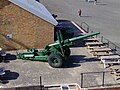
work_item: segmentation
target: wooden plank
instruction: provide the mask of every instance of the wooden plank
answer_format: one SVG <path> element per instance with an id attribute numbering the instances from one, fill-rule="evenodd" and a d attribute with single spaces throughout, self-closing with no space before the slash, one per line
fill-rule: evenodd
<path id="1" fill-rule="evenodd" d="M 103 46 L 103 43 L 101 42 L 88 42 L 85 44 L 88 49 L 92 46 L 96 46 L 99 47 Z"/>
<path id="2" fill-rule="evenodd" d="M 99 45 L 103 45 L 103 43 L 101 42 L 86 42 L 86 44 L 84 45 L 89 46 Z"/>
<path id="3" fill-rule="evenodd" d="M 101 56 L 105 56 L 114 55 L 114 53 L 110 52 L 109 53 L 103 52 L 96 52 L 95 51 L 94 56 L 100 57 Z"/>
<path id="4" fill-rule="evenodd" d="M 93 55 L 98 57 L 101 56 L 105 56 L 110 54 L 103 52 L 98 52 L 100 53 L 95 52 L 94 54 L 93 52 Z"/>
<path id="5" fill-rule="evenodd" d="M 83 40 L 86 42 L 89 41 L 87 42 L 91 41 L 96 42 L 94 41 L 99 41 L 98 38 L 88 38 Z"/>
<path id="6" fill-rule="evenodd" d="M 89 46 L 88 49 L 92 49 L 90 50 L 95 49 L 99 49 L 106 48 L 106 46 Z"/>
<path id="7" fill-rule="evenodd" d="M 120 59 L 120 56 L 118 55 L 114 55 L 110 56 L 102 56 L 100 57 L 101 61 L 103 59 Z"/>
<path id="8" fill-rule="evenodd" d="M 112 50 L 109 48 L 97 48 L 99 49 L 94 49 L 89 52 L 108 52 Z"/>

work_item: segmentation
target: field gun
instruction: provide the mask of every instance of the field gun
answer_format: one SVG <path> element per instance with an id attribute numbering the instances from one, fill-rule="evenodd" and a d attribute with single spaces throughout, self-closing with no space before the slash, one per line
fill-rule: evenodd
<path id="1" fill-rule="evenodd" d="M 68 39 L 66 39 L 64 40 L 60 31 L 58 32 L 57 33 L 57 39 L 58 39 L 55 43 L 46 45 L 42 50 L 38 50 L 37 48 L 32 48 L 27 50 L 27 52 L 22 53 L 18 53 L 17 56 L 17 58 L 25 60 L 41 61 L 48 61 L 49 65 L 52 67 L 57 68 L 62 67 L 63 64 L 65 60 L 67 60 L 70 55 L 71 51 L 70 50 L 70 45 L 71 47 L 74 43 L 73 42 L 77 40 L 83 39 L 88 37 L 100 34 L 99 32 L 95 32 L 87 34 L 80 36 L 75 37 Z"/>

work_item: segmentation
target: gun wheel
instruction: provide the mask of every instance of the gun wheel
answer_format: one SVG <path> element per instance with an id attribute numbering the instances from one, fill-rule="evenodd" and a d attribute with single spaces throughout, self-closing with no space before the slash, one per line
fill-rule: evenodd
<path id="1" fill-rule="evenodd" d="M 67 56 L 67 58 L 70 56 L 71 52 L 69 47 L 65 47 L 63 48 L 64 50 L 65 56 Z"/>
<path id="2" fill-rule="evenodd" d="M 63 62 L 62 56 L 61 55 L 56 53 L 54 53 L 50 54 L 50 56 L 48 58 L 48 62 L 51 67 L 58 68 L 62 66 Z"/>

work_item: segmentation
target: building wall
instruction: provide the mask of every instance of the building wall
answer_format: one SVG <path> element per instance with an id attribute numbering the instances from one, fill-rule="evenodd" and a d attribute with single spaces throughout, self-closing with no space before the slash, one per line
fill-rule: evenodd
<path id="1" fill-rule="evenodd" d="M 53 43 L 54 39 L 54 27 L 53 25 L 34 15 L 19 7 L 11 3 L 10 3 L 6 0 L 0 0 L 0 47 L 4 48 L 5 49 L 17 49 L 34 48 L 32 47 L 40 48 L 44 47 L 46 44 Z M 6 38 L 7 35 L 12 35 L 12 38 Z"/>

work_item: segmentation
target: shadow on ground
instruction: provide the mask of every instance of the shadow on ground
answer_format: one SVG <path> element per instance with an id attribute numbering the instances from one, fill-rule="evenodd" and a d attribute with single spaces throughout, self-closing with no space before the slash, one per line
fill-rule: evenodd
<path id="1" fill-rule="evenodd" d="M 88 58 L 84 55 L 71 55 L 68 59 L 64 64 L 64 66 L 63 64 L 64 68 L 72 68 L 81 66 L 81 63 L 90 62 L 98 61 L 98 59 L 96 58 Z"/>
<path id="2" fill-rule="evenodd" d="M 108 4 L 102 3 L 98 1 L 96 4 L 96 5 L 100 5 L 104 6 Z M 90 1 L 87 3 L 94 3 L 94 1 Z"/>
<path id="3" fill-rule="evenodd" d="M 108 4 L 103 3 L 98 3 L 95 5 L 99 5 L 104 6 Z"/>
<path id="4" fill-rule="evenodd" d="M 16 55 L 8 53 L 7 52 L 6 56 L 0 58 L 1 62 L 8 63 L 11 61 L 18 59 L 16 57 Z"/>
<path id="5" fill-rule="evenodd" d="M 9 70 L 6 70 L 5 73 L 4 80 L 14 80 L 18 78 L 19 76 L 20 75 L 16 72 L 13 72 Z"/>
<path id="6" fill-rule="evenodd" d="M 82 16 L 79 17 L 91 17 L 93 16 L 82 15 Z"/>
<path id="7" fill-rule="evenodd" d="M 16 72 L 13 72 L 9 70 L 7 70 L 5 71 L 5 75 L 3 75 L 3 78 L 2 83 L 5 84 L 9 83 L 10 80 L 16 80 L 19 76 L 20 75 Z"/>

